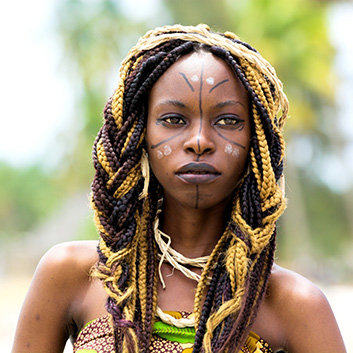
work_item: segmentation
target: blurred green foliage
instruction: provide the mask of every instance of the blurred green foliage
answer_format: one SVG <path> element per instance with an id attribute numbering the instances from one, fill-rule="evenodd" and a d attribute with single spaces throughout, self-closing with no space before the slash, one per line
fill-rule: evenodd
<path id="1" fill-rule="evenodd" d="M 38 167 L 19 171 L 0 164 L 0 181 L 9 185 L 5 190 L 1 190 L 0 217 L 3 231 L 13 233 L 25 231 L 42 221 L 50 212 L 59 199 L 79 189 L 87 189 L 94 173 L 90 160 L 93 141 L 102 123 L 102 110 L 107 99 L 117 85 L 119 63 L 128 51 L 147 30 L 161 25 L 177 23 L 188 25 L 207 23 L 214 30 L 235 32 L 240 38 L 254 46 L 275 68 L 282 81 L 290 102 L 290 117 L 286 127 L 288 144 L 302 136 L 308 136 L 314 150 L 329 149 L 334 122 L 328 114 L 334 113 L 334 99 L 335 79 L 332 67 L 334 52 L 328 40 L 326 15 L 330 3 L 321 1 L 295 0 L 290 1 L 276 0 L 160 0 L 160 6 L 154 15 L 137 21 L 133 13 L 125 13 L 123 6 L 124 1 L 103 0 L 99 1 L 71 0 L 62 0 L 58 6 L 56 23 L 63 55 L 65 73 L 75 89 L 76 101 L 72 124 L 81 128 L 71 144 L 53 176 L 42 173 Z M 343 202 L 342 195 L 334 192 L 317 177 L 321 172 L 314 170 L 314 153 L 302 162 L 292 161 L 287 180 L 290 201 L 288 211 L 281 221 L 279 229 L 282 252 L 287 259 L 296 256 L 292 249 L 301 248 L 314 256 L 341 256 L 352 232 L 348 218 L 347 205 Z M 78 238 L 96 237 L 91 219 L 81 227 Z M 303 242 L 309 245 L 304 249 Z"/>
<path id="2" fill-rule="evenodd" d="M 291 113 L 295 118 L 290 120 L 287 129 L 306 131 L 315 130 L 319 119 L 317 111 L 322 104 L 333 103 L 334 86 L 332 82 L 333 77 L 332 70 L 333 51 L 328 41 L 326 16 L 328 5 L 318 1 L 296 0 L 290 2 L 279 0 L 251 0 L 243 1 L 221 0 L 217 1 L 209 0 L 166 0 L 165 2 L 172 14 L 173 18 L 172 22 L 186 24 L 206 23 L 216 30 L 224 31 L 229 30 L 235 33 L 243 40 L 249 43 L 258 50 L 275 68 L 278 75 L 284 83 L 286 93 L 290 101 Z"/>
<path id="3" fill-rule="evenodd" d="M 52 175 L 48 175 L 37 165 L 26 168 L 15 168 L 4 163 L 0 163 L 0 185 L 3 185 L 0 189 L 0 221 L 1 227 L 0 234 L 0 238 L 7 237 L 17 237 L 31 229 L 40 222 L 44 221 L 53 211 L 62 200 L 62 194 L 56 184 L 56 182 Z"/>
<path id="4" fill-rule="evenodd" d="M 347 223 L 347 213 L 340 194 L 335 193 L 320 185 L 314 188 L 306 183 L 302 185 L 306 200 L 308 209 L 315 211 L 311 213 L 311 220 L 309 224 L 309 231 L 311 238 L 311 242 L 312 252 L 317 255 L 332 256 L 332 254 L 338 254 L 342 253 L 351 241 L 351 237 Z M 316 244 L 326 244 L 326 246 L 321 246 L 317 248 Z"/>

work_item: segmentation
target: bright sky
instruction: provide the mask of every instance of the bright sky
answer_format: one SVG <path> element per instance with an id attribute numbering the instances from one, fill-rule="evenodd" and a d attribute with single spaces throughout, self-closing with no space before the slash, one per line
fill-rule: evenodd
<path id="1" fill-rule="evenodd" d="M 336 5 L 331 12 L 329 17 L 330 33 L 331 41 L 337 52 L 335 66 L 340 82 L 336 93 L 338 109 L 338 115 L 333 117 L 337 122 L 340 131 L 345 141 L 345 147 L 340 157 L 333 155 L 328 157 L 322 174 L 323 178 L 328 184 L 336 186 L 338 191 L 344 191 L 345 189 L 353 186 L 353 43 L 351 38 L 353 31 L 353 2 L 343 2 Z"/>
<path id="2" fill-rule="evenodd" d="M 0 41 L 2 49 L 0 71 L 0 95 L 1 99 L 0 112 L 0 159 L 6 160 L 16 164 L 30 163 L 44 154 L 46 147 L 50 144 L 59 131 L 63 130 L 70 116 L 70 106 L 72 102 L 68 88 L 59 71 L 59 55 L 55 40 L 52 17 L 54 2 L 45 0 L 28 1 L 24 0 L 0 2 Z"/>
<path id="3" fill-rule="evenodd" d="M 0 70 L 0 160 L 6 160 L 16 165 L 29 164 L 40 158 L 50 159 L 49 153 L 55 153 L 55 139 L 60 133 L 64 133 L 71 120 L 74 104 L 71 89 L 66 80 L 66 74 L 60 65 L 61 56 L 53 26 L 54 22 L 54 6 L 57 0 L 16 0 L 18 1 L 0 1 L 0 40 L 2 52 Z M 351 33 L 353 33 L 353 6 L 350 2 L 337 5 L 329 18 L 331 26 L 331 35 L 334 45 L 338 48 L 337 65 L 344 79 L 337 99 L 345 106 L 339 120 L 347 134 L 347 139 L 352 141 L 347 147 L 345 154 L 347 159 L 352 160 L 353 148 L 353 46 L 351 42 Z M 153 14 L 159 4 L 159 0 L 149 1 L 147 8 L 145 0 L 121 0 L 127 14 L 132 14 L 139 19 L 146 18 Z M 100 0 L 85 0 L 89 2 Z"/>
<path id="4" fill-rule="evenodd" d="M 56 153 L 58 148 L 52 148 L 48 152 L 48 147 L 55 147 L 55 140 L 59 134 L 65 132 L 72 116 L 73 104 L 73 95 L 60 62 L 61 58 L 54 27 L 54 7 L 58 0 L 16 0 L 16 1 L 0 1 L 0 41 L 1 45 L 0 88 L 1 103 L 0 108 L 0 160 L 5 160 L 15 165 L 30 164 L 38 159 L 44 158 L 48 161 L 51 157 L 47 153 Z M 142 19 L 152 15 L 159 6 L 159 0 L 150 0 L 147 7 L 145 0 L 121 0 L 125 14 L 133 14 L 136 19 Z M 89 3 L 100 0 L 85 0 Z"/>

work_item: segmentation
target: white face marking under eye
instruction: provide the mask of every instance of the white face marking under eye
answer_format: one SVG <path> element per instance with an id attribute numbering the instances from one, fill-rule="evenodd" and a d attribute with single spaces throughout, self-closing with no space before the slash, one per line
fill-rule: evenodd
<path id="1" fill-rule="evenodd" d="M 215 84 L 214 83 L 214 78 L 212 77 L 208 77 L 206 80 L 207 83 L 211 85 Z"/>
<path id="2" fill-rule="evenodd" d="M 229 154 L 235 157 L 239 157 L 240 154 L 239 149 L 234 146 L 232 146 L 229 142 L 227 145 L 226 143 L 225 149 L 225 153 Z"/>
<path id="3" fill-rule="evenodd" d="M 191 78 L 191 79 L 193 82 L 197 82 L 198 80 L 198 76 L 197 75 L 193 75 Z"/>
<path id="4" fill-rule="evenodd" d="M 164 155 L 166 155 L 166 156 L 170 154 L 172 151 L 171 147 L 169 145 L 165 145 L 164 148 Z"/>
<path id="5" fill-rule="evenodd" d="M 157 150 L 157 158 L 159 159 L 163 158 L 163 152 L 159 150 Z"/>

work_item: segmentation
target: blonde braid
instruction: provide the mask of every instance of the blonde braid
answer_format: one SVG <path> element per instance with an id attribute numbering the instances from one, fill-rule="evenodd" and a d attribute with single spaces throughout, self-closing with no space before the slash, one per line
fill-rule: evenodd
<path id="1" fill-rule="evenodd" d="M 123 101 L 125 82 L 127 75 L 128 72 L 130 68 L 131 64 L 130 62 L 126 62 L 125 64 L 121 66 L 120 73 L 120 78 L 119 82 L 118 87 L 115 92 L 112 99 L 112 114 L 113 116 L 118 130 L 122 128 L 123 122 Z"/>
<path id="2" fill-rule="evenodd" d="M 200 321 L 201 313 L 201 303 L 207 287 L 207 283 L 209 280 L 210 273 L 212 270 L 218 258 L 222 248 L 224 244 L 230 235 L 229 231 L 227 228 L 219 240 L 212 252 L 206 265 L 201 275 L 200 281 L 198 283 L 195 296 L 194 305 L 195 324 L 195 328 L 197 327 Z"/>
<path id="3" fill-rule="evenodd" d="M 97 154 L 99 162 L 102 166 L 106 172 L 111 178 L 114 173 L 112 167 L 111 167 L 106 154 L 105 151 L 103 144 L 103 141 L 100 139 L 97 144 Z"/>
<path id="4" fill-rule="evenodd" d="M 114 197 L 116 198 L 120 198 L 127 194 L 131 189 L 131 187 L 135 187 L 141 177 L 141 171 L 140 164 L 138 164 L 130 170 L 126 177 L 126 178 L 116 191 L 114 193 Z M 119 172 L 120 171 L 116 172 L 119 173 Z"/>
<path id="5" fill-rule="evenodd" d="M 143 224 L 141 227 L 141 232 L 139 240 L 139 278 L 138 285 L 140 300 L 141 311 L 142 323 L 144 326 L 146 318 L 146 310 L 147 290 L 146 286 L 147 270 L 148 263 L 147 258 L 147 251 L 148 247 L 147 242 L 147 232 L 146 219 L 148 215 L 149 209 L 148 201 L 146 199 L 143 217 Z"/>

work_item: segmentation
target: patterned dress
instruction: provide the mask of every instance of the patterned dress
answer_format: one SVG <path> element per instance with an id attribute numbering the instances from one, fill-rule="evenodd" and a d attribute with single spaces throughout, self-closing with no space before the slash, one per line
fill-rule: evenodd
<path id="1" fill-rule="evenodd" d="M 87 323 L 78 335 L 73 347 L 73 353 L 115 353 L 114 340 L 113 332 L 110 320 L 108 315 L 107 315 Z M 150 347 L 149 346 L 150 353 L 192 353 L 193 345 L 195 338 L 195 332 L 193 328 L 186 328 L 180 329 L 174 326 L 169 325 L 161 321 L 157 321 L 154 326 Z M 240 353 L 272 353 L 272 350 L 266 342 L 253 332 L 250 332 L 246 342 Z M 177 318 L 188 317 L 191 313 L 181 312 L 167 312 Z"/>

